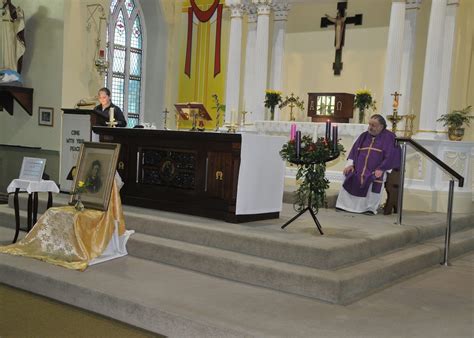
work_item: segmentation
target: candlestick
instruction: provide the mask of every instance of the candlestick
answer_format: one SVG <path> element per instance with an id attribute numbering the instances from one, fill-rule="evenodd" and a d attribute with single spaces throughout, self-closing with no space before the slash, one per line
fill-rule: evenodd
<path id="1" fill-rule="evenodd" d="M 296 124 L 292 123 L 294 124 L 291 124 L 290 133 L 290 140 L 294 140 L 295 139 L 296 131 Z"/>
<path id="2" fill-rule="evenodd" d="M 334 125 L 332 130 L 333 144 L 332 142 L 333 147 L 333 151 L 335 154 L 338 150 L 338 126 L 336 125 Z"/>
<path id="3" fill-rule="evenodd" d="M 298 159 L 300 158 L 301 148 L 301 131 L 297 130 L 299 131 L 296 131 L 295 139 L 296 139 L 295 145 L 296 157 Z"/>
<path id="4" fill-rule="evenodd" d="M 114 122 L 115 118 L 114 120 L 114 107 L 110 107 L 109 110 L 109 122 Z"/>

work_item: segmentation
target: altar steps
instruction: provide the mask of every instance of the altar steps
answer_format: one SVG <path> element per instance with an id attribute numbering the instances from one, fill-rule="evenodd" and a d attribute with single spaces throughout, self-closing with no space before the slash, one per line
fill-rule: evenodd
<path id="1" fill-rule="evenodd" d="M 371 216 L 337 213 L 332 210 L 320 210 L 319 217 L 326 235 L 320 237 L 307 214 L 283 231 L 279 226 L 294 214 L 290 205 L 285 205 L 281 219 L 239 224 L 231 224 L 215 220 L 125 206 L 127 228 L 136 230 L 137 234 L 131 237 L 128 245 L 129 255 L 155 262 L 164 263 L 228 279 L 341 304 L 350 302 L 404 277 L 441 262 L 443 254 L 443 235 L 445 227 L 445 215 L 422 213 L 406 213 L 407 225 L 399 226 L 393 224 L 394 216 Z M 452 257 L 474 249 L 474 226 L 471 215 L 454 215 L 451 251 Z M 0 225 L 12 227 L 14 223 L 13 209 L 3 208 L 0 213 Z"/>
<path id="2" fill-rule="evenodd" d="M 146 259 L 237 281 L 322 300 L 332 303 L 341 304 L 347 304 L 364 296 L 403 277 L 410 275 L 441 262 L 443 258 L 443 238 L 438 238 L 407 247 L 335 270 L 326 270 L 285 263 L 267 259 L 224 250 L 141 234 L 131 237 L 128 247 L 130 254 L 139 258 Z M 470 229 L 454 234 L 451 243 L 451 256 L 455 257 L 461 254 L 474 249 L 474 230 Z"/>
<path id="3" fill-rule="evenodd" d="M 353 214 L 342 212 L 336 212 L 332 209 L 320 209 L 318 216 L 326 235 L 320 236 L 313 222 L 307 213 L 283 230 L 279 227 L 295 214 L 291 205 L 284 204 L 280 219 L 268 220 L 239 224 L 234 224 L 212 219 L 130 206 L 124 206 L 124 210 L 127 228 L 143 234 L 231 251 L 288 263 L 323 269 L 333 269 L 370 258 L 397 249 L 444 235 L 446 227 L 446 216 L 442 214 L 415 212 L 410 211 L 405 213 L 403 226 L 394 224 L 397 215 L 385 216 L 381 215 L 371 216 Z M 453 214 L 452 232 L 474 228 L 474 222 L 471 214 Z M 55 205 L 67 205 L 68 195 L 61 194 L 55 197 Z M 46 208 L 46 196 L 39 199 L 40 211 Z M 20 198 L 20 209 L 26 209 L 26 195 Z M 12 207 L 8 217 L 14 217 Z M 9 221 L 9 226 L 13 226 L 14 221 Z M 27 224 L 25 219 L 21 224 Z"/>

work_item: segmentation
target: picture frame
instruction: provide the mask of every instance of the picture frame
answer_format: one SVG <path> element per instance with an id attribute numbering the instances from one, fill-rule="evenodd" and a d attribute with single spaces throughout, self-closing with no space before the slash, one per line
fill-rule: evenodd
<path id="1" fill-rule="evenodd" d="M 19 177 L 20 180 L 34 181 L 39 182 L 42 180 L 43 175 L 46 162 L 46 159 L 40 158 L 24 157 L 23 159 Z"/>
<path id="2" fill-rule="evenodd" d="M 39 107 L 38 110 L 38 124 L 42 126 L 48 126 L 53 127 L 54 125 L 54 108 L 50 107 Z"/>
<path id="3" fill-rule="evenodd" d="M 84 206 L 88 208 L 106 211 L 108 208 L 120 150 L 120 144 L 111 143 L 84 142 L 81 147 L 76 166 L 77 170 L 72 187 L 70 202 L 71 206 L 75 204 L 77 200 L 77 194 L 73 194 L 74 188 L 77 187 L 79 181 L 84 182 L 86 191 L 80 194 L 80 198 Z"/>

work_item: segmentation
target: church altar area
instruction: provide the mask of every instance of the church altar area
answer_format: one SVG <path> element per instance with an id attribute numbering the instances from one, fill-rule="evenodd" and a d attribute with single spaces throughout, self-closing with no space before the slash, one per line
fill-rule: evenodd
<path id="1" fill-rule="evenodd" d="M 404 209 L 411 210 L 446 212 L 447 206 L 449 179 L 433 162 L 408 146 L 407 148 L 404 203 Z M 464 186 L 460 188 L 456 183 L 454 198 L 454 213 L 471 212 L 473 199 L 473 184 L 472 180 L 473 172 L 474 142 L 464 141 L 453 141 L 428 138 L 418 138 L 415 134 L 413 138 L 437 157 L 446 163 L 464 177 Z M 341 142 L 346 150 L 346 154 L 341 156 L 337 160 L 327 163 L 326 177 L 331 181 L 331 189 L 339 190 L 344 178 L 342 171 L 345 165 L 345 159 L 357 137 L 363 132 L 367 130 L 367 124 L 337 123 Z M 289 139 L 291 125 L 295 124 L 302 133 L 313 137 L 324 137 L 325 123 L 286 121 L 255 121 L 253 125 L 246 125 L 244 131 L 250 133 L 285 136 Z M 296 167 L 287 165 L 286 170 L 286 180 L 295 178 L 296 172 Z"/>

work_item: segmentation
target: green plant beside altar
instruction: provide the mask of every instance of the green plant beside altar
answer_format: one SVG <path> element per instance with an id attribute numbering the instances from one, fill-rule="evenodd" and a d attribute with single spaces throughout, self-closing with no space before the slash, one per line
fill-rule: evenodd
<path id="1" fill-rule="evenodd" d="M 221 120 L 221 115 L 225 114 L 226 106 L 226 105 L 219 102 L 219 99 L 217 94 L 213 94 L 212 97 L 214 101 L 215 105 L 215 106 L 211 108 L 216 109 L 216 125 L 215 130 L 218 130 L 221 124 L 220 122 Z"/>
<path id="2" fill-rule="evenodd" d="M 454 110 L 449 113 L 441 115 L 439 119 L 436 120 L 439 122 L 444 122 L 443 126 L 448 128 L 448 136 L 450 140 L 455 141 L 461 141 L 464 135 L 464 130 L 463 125 L 470 126 L 470 120 L 474 118 L 474 116 L 470 115 L 471 107 L 473 106 L 468 106 L 463 109 L 459 110 Z"/>
<path id="3" fill-rule="evenodd" d="M 281 94 L 283 94 L 279 91 L 271 90 L 266 90 L 265 93 L 265 99 L 264 103 L 265 107 L 270 109 L 271 116 L 271 120 L 274 120 L 274 116 L 275 108 L 278 105 L 282 102 L 282 98 Z"/>
<path id="4" fill-rule="evenodd" d="M 359 112 L 359 123 L 364 123 L 365 121 L 365 113 L 369 108 L 374 110 L 375 112 L 376 110 L 376 102 L 373 98 L 371 93 L 370 90 L 365 89 L 356 91 L 354 102 L 354 108 L 358 108 Z"/>
<path id="5" fill-rule="evenodd" d="M 297 153 L 297 145 L 295 140 L 291 140 L 284 144 L 280 152 L 282 159 L 298 165 L 296 179 L 301 182 L 295 193 L 295 197 L 294 206 L 297 211 L 301 211 L 310 203 L 309 207 L 317 212 L 320 207 L 327 207 L 326 195 L 326 191 L 329 187 L 329 181 L 325 178 L 326 162 L 332 158 L 337 154 L 345 153 L 343 145 L 338 142 L 336 150 L 334 143 L 323 138 L 318 138 L 315 142 L 311 136 L 303 135 L 301 139 L 299 157 Z"/>

